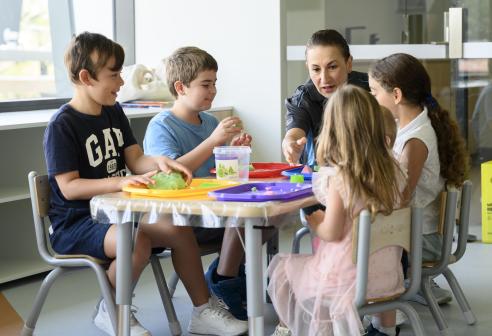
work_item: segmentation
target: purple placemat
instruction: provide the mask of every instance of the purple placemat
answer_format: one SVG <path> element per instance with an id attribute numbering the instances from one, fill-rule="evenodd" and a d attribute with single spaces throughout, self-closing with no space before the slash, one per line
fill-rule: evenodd
<path id="1" fill-rule="evenodd" d="M 274 182 L 258 182 L 254 183 L 248 183 L 215 191 L 209 192 L 208 195 L 222 201 L 235 201 L 256 202 L 260 202 L 274 200 L 278 200 L 282 201 L 291 200 L 312 195 L 312 191 L 311 184 L 302 183 Z"/>

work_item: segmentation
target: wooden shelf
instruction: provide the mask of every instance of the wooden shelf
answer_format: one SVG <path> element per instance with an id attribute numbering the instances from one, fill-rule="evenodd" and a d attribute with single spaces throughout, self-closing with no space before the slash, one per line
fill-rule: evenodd
<path id="1" fill-rule="evenodd" d="M 30 198 L 30 196 L 29 192 L 27 188 L 19 187 L 2 187 L 0 190 L 0 203 L 4 203 L 21 200 Z"/>
<path id="2" fill-rule="evenodd" d="M 4 257 L 0 259 L 0 263 L 2 266 L 0 269 L 0 284 L 3 283 L 19 279 L 37 274 L 48 271 L 53 268 L 47 264 L 38 256 L 38 259 L 8 258 Z"/>

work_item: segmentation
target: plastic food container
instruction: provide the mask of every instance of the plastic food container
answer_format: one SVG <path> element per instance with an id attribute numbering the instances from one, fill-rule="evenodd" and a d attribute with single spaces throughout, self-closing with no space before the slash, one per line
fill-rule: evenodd
<path id="1" fill-rule="evenodd" d="M 222 146 L 214 148 L 213 152 L 215 156 L 216 170 L 216 179 L 228 180 L 247 181 L 249 176 L 249 167 L 251 148 L 247 146 Z"/>

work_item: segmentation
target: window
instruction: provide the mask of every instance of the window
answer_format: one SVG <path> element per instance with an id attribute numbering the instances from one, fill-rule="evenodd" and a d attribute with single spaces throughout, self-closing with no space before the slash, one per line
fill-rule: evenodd
<path id="1" fill-rule="evenodd" d="M 0 13 L 0 101 L 20 99 L 27 99 L 47 97 L 55 97 L 56 93 L 54 77 L 54 70 L 51 52 L 51 41 L 48 10 L 48 0 L 3 0 L 7 3 L 4 8 L 10 8 Z"/>
<path id="2" fill-rule="evenodd" d="M 1 0 L 2 6 L 0 13 L 0 111 L 26 110 L 44 108 L 54 108 L 60 106 L 60 99 L 65 101 L 72 95 L 72 88 L 67 76 L 63 62 L 63 55 L 67 45 L 73 35 L 85 31 L 101 33 L 109 38 L 114 38 L 115 21 L 113 16 L 115 0 Z M 118 4 L 132 2 L 133 0 L 119 0 Z"/>

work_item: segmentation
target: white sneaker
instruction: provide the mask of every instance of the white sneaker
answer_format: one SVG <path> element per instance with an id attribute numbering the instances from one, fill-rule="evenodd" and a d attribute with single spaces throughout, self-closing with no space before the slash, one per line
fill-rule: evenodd
<path id="1" fill-rule="evenodd" d="M 275 330 L 273 334 L 270 336 L 292 336 L 292 334 L 290 330 L 288 328 L 277 325 Z"/>
<path id="2" fill-rule="evenodd" d="M 190 322 L 188 328 L 188 332 L 195 334 L 226 336 L 231 336 L 242 335 L 248 331 L 248 322 L 236 319 L 219 301 L 214 295 L 209 300 L 208 306 L 199 313 L 194 311 L 192 313 Z"/>
<path id="3" fill-rule="evenodd" d="M 403 324 L 408 320 L 406 314 L 400 310 L 398 309 L 396 309 L 396 326 L 399 326 Z"/>
<path id="4" fill-rule="evenodd" d="M 109 335 L 113 336 L 115 335 L 109 314 L 106 309 L 106 305 L 102 299 L 99 304 L 97 309 L 97 313 L 94 318 L 93 321 L 96 327 L 97 327 Z M 143 327 L 141 325 L 135 317 L 132 310 L 130 314 L 130 336 L 151 336 L 151 333 Z"/>

